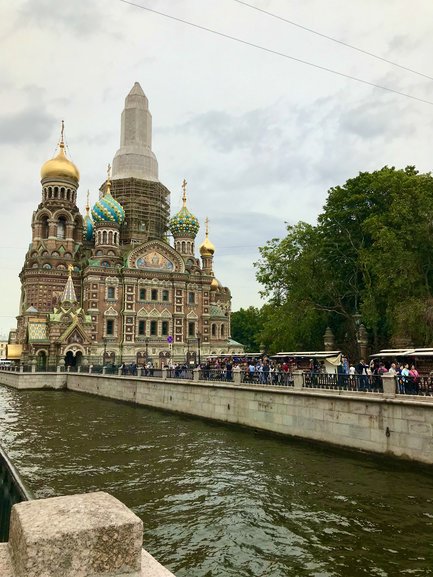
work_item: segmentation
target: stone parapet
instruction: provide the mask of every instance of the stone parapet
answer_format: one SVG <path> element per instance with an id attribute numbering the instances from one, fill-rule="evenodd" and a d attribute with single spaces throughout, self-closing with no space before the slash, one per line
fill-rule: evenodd
<path id="1" fill-rule="evenodd" d="M 0 545 L 0 576 L 6 577 L 174 577 L 172 573 L 161 565 L 148 553 L 142 549 L 143 522 L 123 504 L 109 494 L 101 492 L 80 495 L 76 495 L 23 502 L 15 505 L 12 510 L 9 543 Z"/>

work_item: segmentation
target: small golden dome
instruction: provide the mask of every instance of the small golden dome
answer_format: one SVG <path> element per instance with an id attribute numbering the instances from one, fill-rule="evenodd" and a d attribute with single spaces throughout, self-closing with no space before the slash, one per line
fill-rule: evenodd
<path id="1" fill-rule="evenodd" d="M 41 179 L 43 180 L 48 178 L 52 179 L 61 178 L 68 178 L 78 182 L 80 176 L 77 167 L 66 157 L 63 142 L 60 142 L 60 149 L 57 155 L 43 164 L 41 168 Z"/>
<path id="2" fill-rule="evenodd" d="M 211 282 L 210 290 L 213 291 L 219 290 L 222 286 L 220 282 L 214 277 Z"/>
<path id="3" fill-rule="evenodd" d="M 211 256 L 213 255 L 215 251 L 215 247 L 211 241 L 209 240 L 207 236 L 203 242 L 200 246 L 199 249 L 201 256 L 206 257 Z"/>
<path id="4" fill-rule="evenodd" d="M 200 244 L 199 250 L 202 257 L 208 257 L 213 255 L 215 251 L 215 247 L 213 243 L 209 240 L 208 235 L 208 228 L 209 220 L 206 216 L 205 224 L 206 222 L 206 228 L 205 239 L 201 245 Z"/>

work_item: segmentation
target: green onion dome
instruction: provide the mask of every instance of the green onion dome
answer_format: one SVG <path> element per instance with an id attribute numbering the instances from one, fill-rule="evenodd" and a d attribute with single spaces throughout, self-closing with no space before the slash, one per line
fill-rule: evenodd
<path id="1" fill-rule="evenodd" d="M 94 223 L 113 222 L 119 225 L 122 224 L 125 218 L 125 213 L 123 208 L 120 203 L 115 200 L 109 191 L 101 198 L 97 201 L 93 207 L 91 212 Z"/>
<path id="2" fill-rule="evenodd" d="M 89 214 L 89 213 L 88 209 L 85 216 L 83 220 L 84 226 L 83 236 L 85 240 L 91 241 L 93 238 L 93 232 L 94 228 L 93 226 L 93 222 Z"/>
<path id="3" fill-rule="evenodd" d="M 198 232 L 200 227 L 198 219 L 192 214 L 189 211 L 184 205 L 181 210 L 174 216 L 170 219 L 169 226 L 170 230 L 174 237 L 190 237 L 195 238 Z"/>

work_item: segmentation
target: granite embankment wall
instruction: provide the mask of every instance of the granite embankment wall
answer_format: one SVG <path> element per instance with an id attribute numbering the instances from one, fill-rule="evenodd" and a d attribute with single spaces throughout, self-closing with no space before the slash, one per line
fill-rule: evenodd
<path id="1" fill-rule="evenodd" d="M 291 436 L 320 441 L 351 448 L 392 455 L 426 463 L 433 464 L 433 397 L 388 396 L 389 394 L 264 386 L 241 385 L 196 381 L 186 381 L 100 375 L 80 373 L 70 373 L 65 375 L 67 389 L 99 396 L 246 426 Z M 15 377 L 19 388 L 26 388 L 22 379 L 33 375 L 11 373 L 8 380 L 0 372 L 0 382 L 12 386 Z M 59 375 L 45 373 L 45 387 L 52 381 L 57 386 Z"/>

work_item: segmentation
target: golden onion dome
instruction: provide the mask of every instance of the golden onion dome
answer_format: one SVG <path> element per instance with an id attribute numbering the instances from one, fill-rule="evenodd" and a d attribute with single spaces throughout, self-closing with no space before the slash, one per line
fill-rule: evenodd
<path id="1" fill-rule="evenodd" d="M 63 135 L 64 131 L 64 124 L 62 120 L 61 140 L 60 138 L 59 151 L 57 155 L 43 164 L 41 168 L 41 180 L 48 179 L 66 178 L 74 180 L 78 183 L 80 176 L 79 171 L 75 164 L 66 157 L 64 141 Z"/>
<path id="2" fill-rule="evenodd" d="M 213 255 L 215 251 L 215 247 L 213 243 L 209 240 L 208 235 L 208 226 L 209 220 L 207 217 L 205 221 L 206 225 L 205 239 L 201 245 L 200 244 L 199 250 L 202 257 L 208 257 Z"/>
<path id="3" fill-rule="evenodd" d="M 214 291 L 218 290 L 222 288 L 222 284 L 214 277 L 211 282 L 210 290 L 213 291 Z"/>

